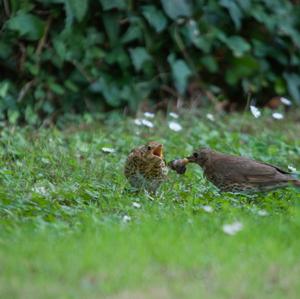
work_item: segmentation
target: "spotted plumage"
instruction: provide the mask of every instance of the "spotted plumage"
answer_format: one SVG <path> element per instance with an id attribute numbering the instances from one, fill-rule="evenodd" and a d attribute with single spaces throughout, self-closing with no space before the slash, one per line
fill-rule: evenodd
<path id="1" fill-rule="evenodd" d="M 150 142 L 145 145 L 143 145 L 131 151 L 125 163 L 124 173 L 127 178 L 132 186 L 137 189 L 143 189 L 149 192 L 155 192 L 167 176 L 168 169 L 163 159 L 163 146 L 156 142 Z"/>

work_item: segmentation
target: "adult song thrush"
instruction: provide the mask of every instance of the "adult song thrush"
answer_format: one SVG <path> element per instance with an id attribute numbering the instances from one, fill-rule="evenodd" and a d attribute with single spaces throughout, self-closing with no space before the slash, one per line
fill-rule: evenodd
<path id="1" fill-rule="evenodd" d="M 230 192 L 253 193 L 263 191 L 268 191 L 287 186 L 292 185 L 300 188 L 300 181 L 292 177 L 290 173 L 270 164 L 253 160 L 245 157 L 236 156 L 224 154 L 206 148 L 197 150 L 189 157 L 182 160 L 184 164 L 191 163 L 196 163 L 203 168 L 205 177 L 222 191 L 225 192 Z"/>
<path id="2" fill-rule="evenodd" d="M 144 189 L 150 192 L 155 192 L 167 176 L 168 169 L 163 159 L 163 147 L 160 143 L 152 141 L 146 144 L 136 148 L 131 151 L 126 161 L 124 171 L 125 175 L 129 181 L 132 186 L 137 189 Z"/>

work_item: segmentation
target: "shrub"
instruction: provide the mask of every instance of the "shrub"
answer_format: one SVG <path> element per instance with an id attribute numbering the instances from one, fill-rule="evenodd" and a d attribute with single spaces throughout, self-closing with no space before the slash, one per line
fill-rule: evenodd
<path id="1" fill-rule="evenodd" d="M 221 100 L 225 98 L 235 101 L 245 101 L 245 94 L 249 92 L 262 102 L 275 95 L 287 95 L 300 104 L 300 76 L 299 71 L 300 51 L 300 9 L 296 1 L 265 0 L 199 0 L 195 1 L 181 0 L 144 1 L 120 0 L 23 0 L 3 0 L 0 15 L 1 26 L 0 55 L 1 78 L 0 85 L 0 118 L 14 122 L 21 120 L 35 122 L 46 117 L 52 120 L 59 114 L 64 112 L 101 111 L 108 108 L 128 107 L 134 112 L 142 100 L 157 101 L 179 97 L 185 99 L 200 95 L 201 99 L 210 98 Z"/>

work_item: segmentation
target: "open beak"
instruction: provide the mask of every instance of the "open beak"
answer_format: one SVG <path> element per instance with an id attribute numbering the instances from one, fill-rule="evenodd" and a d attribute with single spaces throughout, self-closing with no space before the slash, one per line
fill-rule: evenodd
<path id="1" fill-rule="evenodd" d="M 156 147 L 155 147 L 152 152 L 152 154 L 161 158 L 163 158 L 163 147 L 164 146 L 160 145 Z"/>

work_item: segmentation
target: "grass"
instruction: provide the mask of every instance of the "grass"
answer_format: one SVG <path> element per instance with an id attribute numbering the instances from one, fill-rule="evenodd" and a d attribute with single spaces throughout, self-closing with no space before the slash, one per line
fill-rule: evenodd
<path id="1" fill-rule="evenodd" d="M 195 147 L 208 146 L 224 152 L 248 156 L 281 166 L 285 168 L 290 165 L 300 169 L 300 123 L 291 119 L 280 121 L 273 120 L 267 115 L 257 120 L 248 115 L 234 115 L 218 117 L 214 122 L 207 120 L 205 116 L 185 114 L 177 120 L 183 127 L 183 131 L 175 132 L 168 129 L 167 120 L 159 116 L 154 118 L 155 129 L 135 125 L 132 120 L 115 115 L 97 122 L 85 123 L 62 130 L 53 129 L 7 128 L 1 131 L 0 196 L 1 200 L 0 241 L 0 298 L 109 298 L 113 299 L 138 298 L 298 298 L 300 291 L 299 277 L 300 273 L 300 200 L 299 192 L 291 188 L 252 197 L 225 193 L 221 194 L 205 180 L 199 167 L 191 165 L 183 177 L 171 172 L 168 179 L 156 196 L 131 193 L 123 176 L 123 164 L 130 149 L 149 140 L 158 140 L 164 144 L 167 160 L 190 154 Z M 243 229 L 235 235 L 231 236 L 224 233 L 221 226 L 238 221 L 243 224 Z M 115 148 L 115 153 L 109 154 L 102 152 L 103 147 Z M 203 204 L 213 207 L 213 212 L 209 213 L 203 210 Z M 124 221 L 124 216 L 131 217 L 129 222 Z M 134 202 L 140 203 L 140 208 L 135 207 Z"/>

